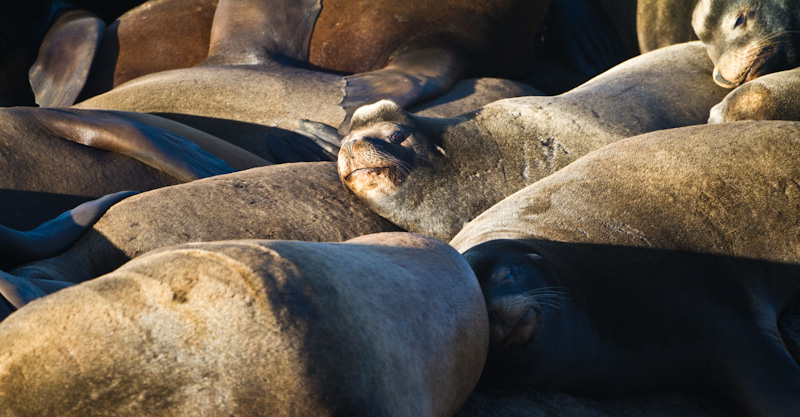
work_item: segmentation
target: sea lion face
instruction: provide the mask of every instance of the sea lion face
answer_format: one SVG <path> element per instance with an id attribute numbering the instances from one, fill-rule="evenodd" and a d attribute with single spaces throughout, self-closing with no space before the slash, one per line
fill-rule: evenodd
<path id="1" fill-rule="evenodd" d="M 463 254 L 472 267 L 478 279 L 486 301 L 490 324 L 490 348 L 496 351 L 503 351 L 511 347 L 524 345 L 534 342 L 541 331 L 545 318 L 543 314 L 546 308 L 557 307 L 559 299 L 563 296 L 563 291 L 559 288 L 548 285 L 549 276 L 553 274 L 552 268 L 544 258 L 527 245 L 518 241 L 504 240 L 496 240 L 479 244 Z"/>
<path id="2" fill-rule="evenodd" d="M 725 88 L 732 88 L 765 74 L 793 68 L 800 66 L 800 10 L 794 0 L 700 0 L 695 8 L 692 20 L 692 24 L 699 39 L 705 43 L 710 57 L 715 65 L 713 77 L 716 83 Z"/>
<path id="3" fill-rule="evenodd" d="M 357 110 L 353 117 L 352 131 L 343 139 L 338 158 L 339 175 L 343 183 L 359 197 L 369 202 L 378 202 L 395 193 L 412 175 L 419 176 L 431 170 L 437 159 L 444 157 L 444 151 L 433 143 L 418 129 L 414 120 L 394 103 L 387 101 L 382 101 L 375 104 L 363 107 Z"/>

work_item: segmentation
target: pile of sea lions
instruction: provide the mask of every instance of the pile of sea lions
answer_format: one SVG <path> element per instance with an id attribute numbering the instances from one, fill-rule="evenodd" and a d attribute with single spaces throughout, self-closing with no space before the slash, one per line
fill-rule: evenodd
<path id="1" fill-rule="evenodd" d="M 411 2 L 380 0 L 162 0 L 106 2 L 37 0 L 0 6 L 0 197 L 0 416 L 210 415 L 518 416 L 800 416 L 800 164 L 800 7 L 792 0 L 514 0 Z"/>

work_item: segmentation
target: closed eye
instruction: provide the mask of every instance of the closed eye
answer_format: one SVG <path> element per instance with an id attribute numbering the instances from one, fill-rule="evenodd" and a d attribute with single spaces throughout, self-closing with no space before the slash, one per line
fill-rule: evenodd
<path id="1" fill-rule="evenodd" d="M 746 17 L 744 14 L 740 14 L 737 18 L 737 19 L 734 25 L 734 29 L 745 25 L 746 23 Z"/>

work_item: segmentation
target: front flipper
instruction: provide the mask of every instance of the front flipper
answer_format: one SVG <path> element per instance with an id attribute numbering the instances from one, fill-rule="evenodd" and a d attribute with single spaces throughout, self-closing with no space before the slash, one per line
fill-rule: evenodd
<path id="1" fill-rule="evenodd" d="M 0 271 L 0 322 L 16 310 L 35 299 L 40 298 L 59 290 L 74 285 L 70 283 L 59 281 L 49 281 L 34 279 L 29 279 L 12 275 L 6 272 Z"/>
<path id="2" fill-rule="evenodd" d="M 431 46 L 409 48 L 395 55 L 387 66 L 379 70 L 356 74 L 345 77 L 345 95 L 340 105 L 346 112 L 346 118 L 339 127 L 339 132 L 345 134 L 349 131 L 352 115 L 357 108 L 385 99 L 393 101 L 401 107 L 406 108 L 415 103 L 438 96 L 449 90 L 456 81 L 463 75 L 465 66 L 462 58 L 457 52 L 447 48 Z"/>
<path id="3" fill-rule="evenodd" d="M 88 146 L 129 156 L 184 181 L 190 181 L 201 178 L 234 172 L 228 164 L 188 140 L 165 129 L 143 123 L 108 112 L 97 110 L 20 108 L 12 110 L 36 119 L 53 135 Z"/>
<path id="4" fill-rule="evenodd" d="M 307 61 L 312 32 L 321 9 L 321 0 L 220 0 L 215 13 L 211 31 L 209 54 L 206 64 L 260 64 L 272 61 L 277 55 L 300 61 Z"/>
<path id="5" fill-rule="evenodd" d="M 331 160 L 336 161 L 343 137 L 336 129 L 326 124 L 305 119 L 300 119 L 299 128 L 295 131 L 307 137 L 311 140 L 323 151 L 330 156 Z"/>
<path id="6" fill-rule="evenodd" d="M 31 231 L 19 231 L 0 225 L 0 260 L 7 261 L 17 264 L 53 257 L 67 249 L 113 205 L 121 200 L 137 193 L 136 191 L 124 191 L 107 195 L 101 198 L 84 203 L 71 210 L 64 212 L 59 216 L 42 224 Z"/>
<path id="7" fill-rule="evenodd" d="M 89 12 L 81 10 L 72 10 L 61 15 L 55 22 L 47 33 L 40 47 L 38 58 L 29 71 L 30 83 L 34 93 L 36 102 L 40 107 L 65 107 L 74 104 L 88 78 L 91 65 L 105 30 L 104 22 Z"/>

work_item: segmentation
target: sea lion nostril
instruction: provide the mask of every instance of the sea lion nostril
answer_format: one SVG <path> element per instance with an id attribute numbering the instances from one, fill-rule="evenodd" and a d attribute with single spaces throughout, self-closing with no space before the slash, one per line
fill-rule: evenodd
<path id="1" fill-rule="evenodd" d="M 727 88 L 731 88 L 735 85 L 723 77 L 720 70 L 716 69 L 715 70 L 713 74 L 713 78 L 715 82 L 716 83 L 722 87 Z"/>

